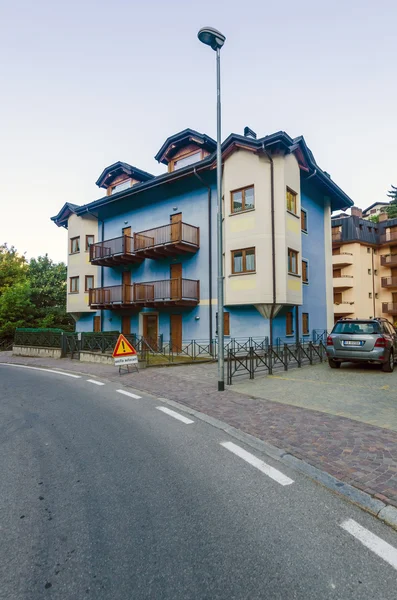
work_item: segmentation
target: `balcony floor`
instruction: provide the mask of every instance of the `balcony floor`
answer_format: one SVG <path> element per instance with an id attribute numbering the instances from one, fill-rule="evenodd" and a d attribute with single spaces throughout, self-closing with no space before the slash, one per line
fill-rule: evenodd
<path id="1" fill-rule="evenodd" d="M 166 257 L 172 257 L 177 256 L 183 254 L 191 254 L 195 253 L 199 250 L 199 246 L 182 241 L 176 241 L 174 242 L 170 242 L 136 250 L 136 256 L 141 257 L 155 259 Z"/>
<path id="2" fill-rule="evenodd" d="M 125 253 L 123 254 L 115 254 L 111 256 L 105 257 L 101 257 L 91 260 L 91 265 L 102 266 L 107 266 L 111 267 L 129 264 L 138 264 L 142 263 L 145 257 L 134 253 Z"/>

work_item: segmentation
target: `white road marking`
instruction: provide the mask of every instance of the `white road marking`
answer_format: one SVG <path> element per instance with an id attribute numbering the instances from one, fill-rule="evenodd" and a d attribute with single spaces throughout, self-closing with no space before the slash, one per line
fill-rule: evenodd
<path id="1" fill-rule="evenodd" d="M 353 519 L 348 519 L 340 525 L 344 530 L 348 532 L 361 542 L 365 546 L 397 570 L 397 549 L 354 521 Z"/>
<path id="2" fill-rule="evenodd" d="M 86 381 L 96 385 L 101 386 L 105 385 L 105 383 L 95 380 L 89 379 Z"/>
<path id="3" fill-rule="evenodd" d="M 135 399 L 141 399 L 141 396 L 137 395 L 133 393 L 122 390 L 118 389 L 120 390 L 116 390 L 118 393 L 131 397 Z"/>
<path id="4" fill-rule="evenodd" d="M 231 442 L 222 442 L 221 445 L 253 466 L 280 484 L 284 486 L 294 483 L 294 481 L 276 469 L 272 467 L 252 454 L 248 452 L 239 446 Z"/>
<path id="5" fill-rule="evenodd" d="M 9 366 L 20 368 L 43 371 L 43 372 L 60 374 L 68 377 L 75 378 L 81 378 L 81 376 L 61 371 L 50 369 L 35 367 L 29 366 L 10 363 L 0 363 L 0 365 Z"/>
<path id="6" fill-rule="evenodd" d="M 157 409 L 182 422 L 186 424 L 190 424 L 194 423 L 194 421 L 172 410 L 165 407 L 159 406 L 161 407 L 156 407 Z"/>

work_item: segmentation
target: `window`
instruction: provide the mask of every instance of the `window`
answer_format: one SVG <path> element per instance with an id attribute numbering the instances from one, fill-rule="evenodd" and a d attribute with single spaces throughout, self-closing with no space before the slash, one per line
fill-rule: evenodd
<path id="1" fill-rule="evenodd" d="M 230 336 L 230 313 L 228 312 L 224 312 L 224 335 L 226 336 Z M 218 335 L 218 313 L 216 313 L 216 335 Z"/>
<path id="2" fill-rule="evenodd" d="M 70 239 L 70 253 L 72 254 L 81 252 L 80 251 L 80 237 L 75 237 Z"/>
<path id="3" fill-rule="evenodd" d="M 302 282 L 306 284 L 309 282 L 308 277 L 308 261 L 304 260 L 302 260 Z"/>
<path id="4" fill-rule="evenodd" d="M 309 313 L 302 313 L 302 331 L 303 335 L 309 335 Z"/>
<path id="5" fill-rule="evenodd" d="M 86 292 L 93 288 L 94 288 L 94 276 L 90 275 L 86 275 L 85 278 L 85 290 Z"/>
<path id="6" fill-rule="evenodd" d="M 369 298 L 372 299 L 372 294 L 371 291 L 368 295 Z"/>
<path id="7" fill-rule="evenodd" d="M 375 293 L 375 298 L 378 299 L 378 293 Z"/>
<path id="8" fill-rule="evenodd" d="M 371 275 L 371 269 L 368 269 L 368 275 Z"/>
<path id="9" fill-rule="evenodd" d="M 332 333 L 356 335 L 380 333 L 381 331 L 379 323 L 375 322 L 369 323 L 365 321 L 359 321 L 356 320 L 352 321 L 341 321 L 335 324 Z"/>
<path id="10" fill-rule="evenodd" d="M 291 312 L 287 312 L 286 319 L 286 335 L 288 336 L 293 335 L 294 332 L 293 327 L 293 313 Z"/>
<path id="11" fill-rule="evenodd" d="M 371 250 L 368 246 L 367 248 L 367 253 L 370 253 L 371 251 Z"/>
<path id="12" fill-rule="evenodd" d="M 247 187 L 237 190 L 231 192 L 231 212 L 236 213 L 248 210 L 254 209 L 254 186 Z"/>
<path id="13" fill-rule="evenodd" d="M 301 230 L 306 233 L 307 233 L 307 211 L 302 209 L 301 210 Z"/>
<path id="14" fill-rule="evenodd" d="M 93 235 L 86 235 L 86 248 L 85 246 L 86 251 L 88 251 L 90 246 L 94 244 L 95 242 L 95 236 Z"/>
<path id="15" fill-rule="evenodd" d="M 287 187 L 286 192 L 287 210 L 292 213 L 295 214 L 297 213 L 297 195 L 294 191 Z"/>
<path id="16" fill-rule="evenodd" d="M 377 275 L 377 271 L 375 268 L 374 273 L 375 277 Z"/>
<path id="17" fill-rule="evenodd" d="M 174 161 L 173 162 L 173 169 L 174 171 L 184 167 L 195 163 L 201 160 L 201 152 L 200 150 L 198 151 L 183 157 Z"/>
<path id="18" fill-rule="evenodd" d="M 129 188 L 131 185 L 131 180 L 129 179 L 126 180 L 121 182 L 117 184 L 111 188 L 111 194 L 114 194 Z"/>
<path id="19" fill-rule="evenodd" d="M 297 275 L 298 273 L 298 252 L 294 250 L 290 249 L 288 249 L 288 273 Z"/>
<path id="20" fill-rule="evenodd" d="M 255 270 L 255 248 L 249 248 L 245 249 L 232 251 L 232 273 L 234 274 L 254 272 Z"/>
<path id="21" fill-rule="evenodd" d="M 76 277 L 70 277 L 70 293 L 78 293 L 79 291 L 79 278 L 78 276 Z"/>

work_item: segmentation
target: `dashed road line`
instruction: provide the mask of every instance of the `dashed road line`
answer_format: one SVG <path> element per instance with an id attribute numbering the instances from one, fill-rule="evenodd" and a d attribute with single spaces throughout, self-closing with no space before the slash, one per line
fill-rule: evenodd
<path id="1" fill-rule="evenodd" d="M 135 399 L 141 399 L 142 397 L 131 392 L 123 391 L 125 390 L 117 389 L 119 390 L 115 390 L 119 393 Z"/>
<path id="2" fill-rule="evenodd" d="M 172 410 L 165 407 L 159 406 L 161 407 L 156 407 L 157 409 L 174 418 L 186 424 L 190 424 L 194 423 L 194 421 Z"/>
<path id="3" fill-rule="evenodd" d="M 105 385 L 105 383 L 95 380 L 89 379 L 86 381 L 96 385 L 101 386 Z"/>
<path id="4" fill-rule="evenodd" d="M 290 485 L 295 482 L 280 471 L 272 467 L 263 461 L 232 442 L 222 442 L 221 445 L 253 466 L 271 478 L 275 481 L 284 486 Z"/>
<path id="5" fill-rule="evenodd" d="M 53 373 L 62 375 L 73 378 L 81 378 L 81 376 L 61 371 L 56 370 L 29 366 L 10 363 L 0 363 L 0 365 L 9 366 L 20 368 L 35 370 L 41 371 L 49 373 Z"/>
<path id="6" fill-rule="evenodd" d="M 356 522 L 352 519 L 348 519 L 339 525 L 358 540 L 365 546 L 390 565 L 397 570 L 397 549 Z"/>

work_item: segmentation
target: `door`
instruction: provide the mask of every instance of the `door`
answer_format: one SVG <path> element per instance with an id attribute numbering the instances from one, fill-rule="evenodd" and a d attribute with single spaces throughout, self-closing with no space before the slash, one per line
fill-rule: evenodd
<path id="1" fill-rule="evenodd" d="M 170 332 L 171 348 L 172 352 L 177 352 L 177 353 L 181 352 L 182 348 L 182 315 L 175 314 L 170 316 Z"/>
<path id="2" fill-rule="evenodd" d="M 341 269 L 334 269 L 333 272 L 333 277 L 336 278 L 340 278 L 342 276 L 341 273 Z"/>
<path id="3" fill-rule="evenodd" d="M 340 292 L 334 292 L 334 303 L 337 304 L 341 304 L 342 302 L 342 293 Z"/>
<path id="4" fill-rule="evenodd" d="M 131 332 L 131 319 L 129 315 L 127 316 L 123 316 L 122 319 L 122 334 L 127 335 L 129 335 Z"/>
<path id="5" fill-rule="evenodd" d="M 132 296 L 131 275 L 131 271 L 127 271 L 122 273 L 123 295 L 123 302 L 126 303 L 130 303 L 133 301 Z"/>
<path id="6" fill-rule="evenodd" d="M 170 272 L 171 286 L 170 295 L 171 299 L 177 300 L 182 298 L 182 266 L 181 262 L 176 264 L 170 264 Z"/>
<path id="7" fill-rule="evenodd" d="M 127 227 L 122 230 L 124 237 L 124 253 L 129 255 L 132 251 L 132 242 L 131 231 L 131 227 Z"/>
<path id="8" fill-rule="evenodd" d="M 149 347 L 157 352 L 158 330 L 158 318 L 157 314 L 143 314 L 143 337 L 147 342 Z"/>
<path id="9" fill-rule="evenodd" d="M 395 285 L 395 283 L 397 280 L 397 267 L 396 269 L 395 267 L 391 269 L 391 276 L 393 279 L 392 284 Z"/>
<path id="10" fill-rule="evenodd" d="M 176 213 L 178 214 L 171 215 L 170 219 L 171 223 L 171 241 L 175 242 L 177 241 L 181 241 L 182 233 L 182 213 Z"/>
<path id="11" fill-rule="evenodd" d="M 101 330 L 101 317 L 99 316 L 94 316 L 93 321 L 93 331 L 96 332 L 100 332 Z"/>

